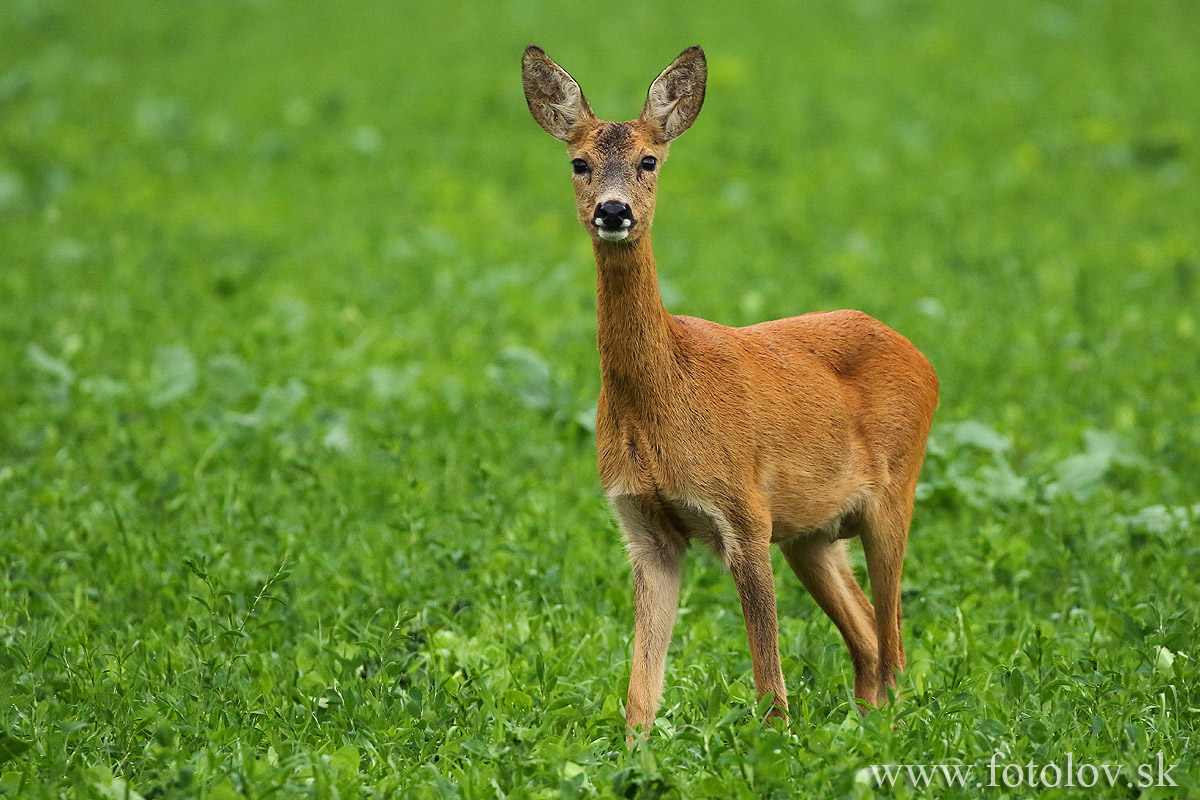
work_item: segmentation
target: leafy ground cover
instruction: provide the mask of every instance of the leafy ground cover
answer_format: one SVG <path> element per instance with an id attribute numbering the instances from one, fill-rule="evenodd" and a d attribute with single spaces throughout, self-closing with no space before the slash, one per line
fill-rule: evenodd
<path id="1" fill-rule="evenodd" d="M 1200 678 L 1196 532 L 1200 529 L 1200 188 L 1200 18 L 1188 2 L 750 4 L 669 3 L 610 12 L 591 6 L 277 2 L 80 3 L 13 0 L 0 8 L 0 793 L 10 797 L 329 797 L 1074 796 L 1072 788 L 877 786 L 871 764 L 988 764 L 1112 764 L 1129 776 L 1161 754 L 1179 788 L 1117 785 L 1099 796 L 1195 797 Z M 777 561 L 782 647 L 794 722 L 786 732 L 757 723 L 745 635 L 731 581 L 704 552 L 689 561 L 660 724 L 647 748 L 626 754 L 621 720 L 632 617 L 628 570 L 596 480 L 590 416 L 598 389 L 591 252 L 572 219 L 566 158 L 529 119 L 519 87 L 519 53 L 538 42 L 577 76 L 601 116 L 634 116 L 649 80 L 685 45 L 703 43 L 711 61 L 707 105 L 664 169 L 655 237 L 669 308 L 735 325 L 822 308 L 861 307 L 909 336 L 938 367 L 943 389 L 904 576 L 908 669 L 902 703 L 861 719 L 852 710 L 850 665 L 833 627 Z"/>

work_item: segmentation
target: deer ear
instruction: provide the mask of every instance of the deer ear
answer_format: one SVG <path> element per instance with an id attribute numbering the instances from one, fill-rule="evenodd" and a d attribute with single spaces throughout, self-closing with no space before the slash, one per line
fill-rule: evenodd
<path id="1" fill-rule="evenodd" d="M 671 141 L 690 127 L 698 115 L 704 99 L 707 70 L 704 53 L 699 46 L 692 46 L 679 55 L 655 80 L 650 87 L 640 119 L 658 126 L 665 142 Z"/>
<path id="2" fill-rule="evenodd" d="M 593 114 L 587 101 L 575 80 L 549 57 L 541 48 L 531 45 L 525 50 L 522 62 L 522 74 L 525 96 L 533 117 L 545 131 L 556 138 L 565 141 L 569 139 L 571 130 L 581 121 L 593 119 Z"/>

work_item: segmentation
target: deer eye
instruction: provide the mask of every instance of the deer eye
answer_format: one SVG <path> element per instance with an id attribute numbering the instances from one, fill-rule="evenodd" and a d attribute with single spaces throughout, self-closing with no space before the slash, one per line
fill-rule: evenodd
<path id="1" fill-rule="evenodd" d="M 576 158 L 571 161 L 574 174 L 581 175 L 590 171 L 590 167 L 586 161 L 580 158 Z"/>
<path id="2" fill-rule="evenodd" d="M 654 171 L 657 164 L 657 159 L 652 156 L 646 156 L 641 161 L 639 165 L 642 170 L 647 171 Z"/>

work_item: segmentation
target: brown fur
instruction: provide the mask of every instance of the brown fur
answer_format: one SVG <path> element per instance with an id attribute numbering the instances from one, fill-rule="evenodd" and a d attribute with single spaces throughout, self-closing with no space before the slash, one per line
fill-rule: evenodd
<path id="1" fill-rule="evenodd" d="M 602 383 L 596 430 L 600 478 L 624 532 L 635 582 L 635 638 L 626 717 L 630 730 L 650 728 L 660 699 L 667 649 L 674 622 L 684 551 L 692 538 L 709 543 L 731 570 L 741 599 L 758 693 L 773 696 L 775 714 L 786 717 L 787 697 L 778 653 L 776 605 L 768 545 L 779 543 L 792 569 L 844 636 L 855 672 L 855 695 L 864 706 L 880 704 L 905 663 L 900 630 L 900 575 L 917 481 L 937 400 L 937 378 L 928 361 L 906 338 L 858 310 L 815 313 L 739 328 L 667 313 L 660 300 L 650 236 L 658 171 L 648 174 L 637 166 L 646 154 L 665 160 L 668 142 L 692 123 L 703 99 L 703 53 L 691 47 L 655 81 L 640 119 L 625 124 L 596 121 L 576 85 L 579 101 L 565 114 L 569 155 L 588 160 L 592 171 L 574 179 L 580 220 L 592 234 L 598 271 L 598 337 Z M 597 202 L 629 202 L 637 222 L 624 242 L 599 239 L 591 218 Z M 862 537 L 875 606 L 866 599 L 849 568 L 844 538 Z M 541 50 L 527 52 L 526 91 L 530 94 L 529 60 L 546 73 Z"/>

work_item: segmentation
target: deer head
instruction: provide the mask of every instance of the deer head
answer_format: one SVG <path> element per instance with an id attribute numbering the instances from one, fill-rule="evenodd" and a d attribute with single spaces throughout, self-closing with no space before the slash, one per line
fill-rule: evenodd
<path id="1" fill-rule="evenodd" d="M 546 132 L 567 143 L 579 219 L 591 236 L 604 242 L 633 242 L 648 232 L 653 222 L 659 168 L 668 155 L 669 143 L 692 125 L 703 103 L 707 71 L 704 53 L 698 45 L 688 48 L 652 82 L 640 117 L 629 122 L 610 122 L 597 119 L 577 83 L 539 47 L 529 45 L 523 56 L 523 80 L 525 95 L 533 117 Z"/>

